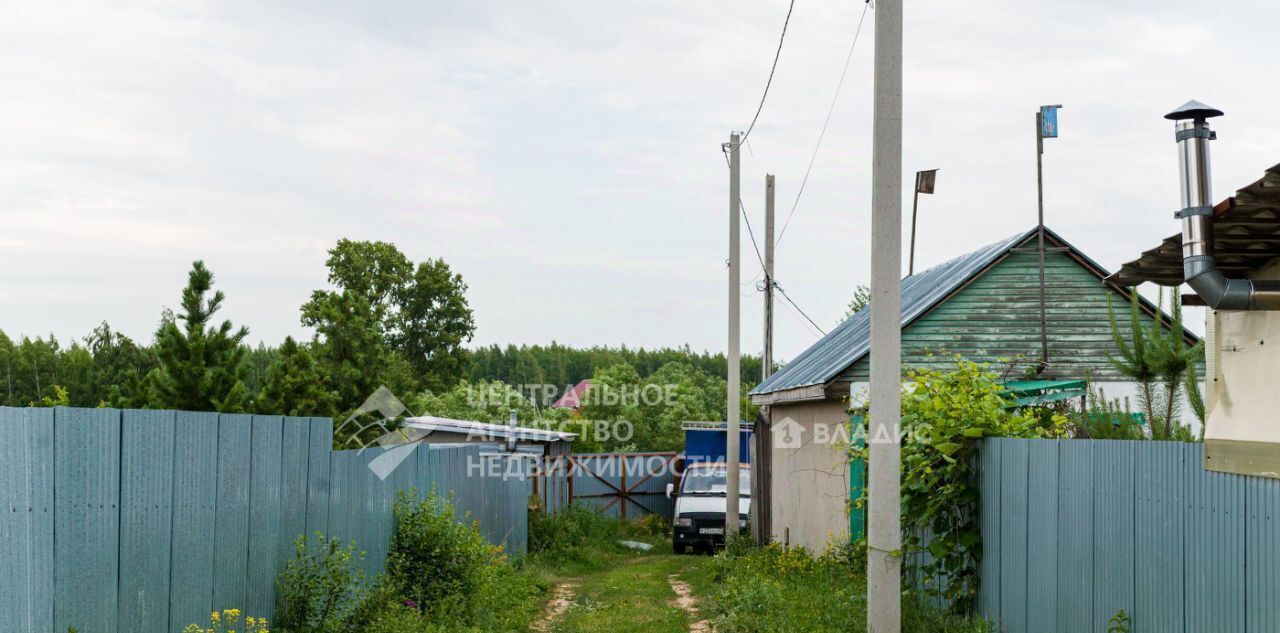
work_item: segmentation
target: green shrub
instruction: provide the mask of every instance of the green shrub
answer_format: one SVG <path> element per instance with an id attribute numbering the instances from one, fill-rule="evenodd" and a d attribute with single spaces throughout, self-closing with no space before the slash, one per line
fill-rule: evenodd
<path id="1" fill-rule="evenodd" d="M 279 595 L 276 624 L 270 630 L 291 633 L 509 633 L 526 630 L 528 624 L 540 611 L 542 597 L 550 586 L 532 574 L 517 569 L 505 559 L 501 548 L 486 543 L 474 522 L 462 522 L 450 503 L 434 494 L 419 502 L 415 490 L 398 496 L 395 511 L 397 522 L 385 573 L 367 581 L 357 568 L 361 556 L 354 544 L 346 545 L 318 534 L 311 540 L 302 537 L 295 544 L 296 554 L 278 579 Z"/>
<path id="2" fill-rule="evenodd" d="M 295 540 L 295 554 L 278 577 L 276 627 L 292 633 L 331 633 L 343 630 L 349 613 L 359 598 L 364 582 L 364 576 L 358 567 L 364 552 L 357 552 L 355 544 L 344 545 L 337 539 L 328 538 L 317 532 L 312 541 L 305 536 Z"/>
<path id="3" fill-rule="evenodd" d="M 391 544 L 387 566 L 389 581 L 404 599 L 411 600 L 425 610 L 442 617 L 456 617 L 466 621 L 476 608 L 486 569 L 491 566 L 506 565 L 500 548 L 487 543 L 474 523 L 466 524 L 460 522 L 453 505 L 433 492 L 421 501 L 416 501 L 416 491 L 400 492 L 395 505 L 396 529 Z"/>
<path id="4" fill-rule="evenodd" d="M 593 571 L 609 566 L 614 559 L 629 552 L 618 541 L 628 538 L 649 538 L 637 532 L 636 528 L 581 505 L 570 505 L 553 514 L 548 514 L 539 509 L 531 512 L 529 520 L 529 559 L 533 564 L 550 567 L 561 573 L 575 574 Z"/>
<path id="5" fill-rule="evenodd" d="M 956 358 L 949 372 L 928 367 L 907 369 L 902 398 L 902 471 L 901 500 L 904 552 L 910 554 L 927 549 L 931 556 L 919 566 L 925 579 L 942 579 L 923 588 L 928 596 L 941 599 L 961 613 L 970 613 L 978 588 L 977 564 L 981 556 L 977 478 L 975 459 L 978 441 L 984 437 L 1062 437 L 1068 429 L 1068 419 L 1059 413 L 1008 409 L 999 376 L 987 366 Z M 863 460 L 869 456 L 866 447 L 854 446 L 850 454 Z M 927 532 L 932 538 L 927 543 L 920 537 Z"/>
<path id="6" fill-rule="evenodd" d="M 774 543 L 763 547 L 738 546 L 716 557 L 713 563 L 715 582 L 712 606 L 717 631 L 721 633 L 777 633 L 795 631 L 811 633 L 830 633 L 865 630 L 866 586 L 862 572 L 864 562 L 857 546 L 833 546 L 816 558 L 802 548 Z M 987 633 L 992 630 L 983 622 L 951 615 L 904 597 L 902 630 L 906 633 Z"/>

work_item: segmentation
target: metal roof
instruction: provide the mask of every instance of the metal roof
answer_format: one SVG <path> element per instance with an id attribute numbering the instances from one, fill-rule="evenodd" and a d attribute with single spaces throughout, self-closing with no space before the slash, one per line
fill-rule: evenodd
<path id="1" fill-rule="evenodd" d="M 1219 268 L 1227 277 L 1244 278 L 1268 262 L 1280 256 L 1280 164 L 1267 170 L 1263 178 L 1238 191 L 1235 196 L 1227 199 L 1215 206 L 1213 227 L 1214 253 Z M 1125 264 L 1108 281 L 1127 286 L 1150 282 L 1166 286 L 1179 286 L 1184 282 L 1181 233 L 1169 237 L 1156 247 L 1142 253 L 1141 257 Z"/>
<path id="2" fill-rule="evenodd" d="M 578 434 L 526 427 L 516 427 L 500 424 L 485 423 L 474 421 L 458 420 L 428 416 L 406 418 L 403 425 L 407 428 L 430 432 L 438 431 L 465 434 L 471 437 L 490 441 L 498 439 L 506 439 L 513 436 L 518 440 L 541 442 L 572 441 Z"/>
<path id="3" fill-rule="evenodd" d="M 825 336 L 751 391 L 749 395 L 759 395 L 806 387 L 823 385 L 870 352 L 870 306 L 851 316 Z M 936 305 L 969 280 L 998 260 L 1021 242 L 1036 234 L 1033 228 L 903 279 L 901 285 L 902 323 L 904 327 Z M 1046 235 L 1065 243 L 1046 228 Z"/>

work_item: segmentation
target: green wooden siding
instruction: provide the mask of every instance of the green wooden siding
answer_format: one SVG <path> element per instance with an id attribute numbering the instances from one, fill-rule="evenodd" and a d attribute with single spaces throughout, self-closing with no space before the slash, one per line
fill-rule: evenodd
<path id="1" fill-rule="evenodd" d="M 903 363 L 907 366 L 948 366 L 957 354 L 969 360 L 995 363 L 1020 356 L 1029 362 L 1040 359 L 1040 326 L 1038 256 L 1035 252 L 1014 252 L 947 300 L 905 328 L 902 335 Z M 1107 298 L 1110 294 L 1121 320 L 1122 333 L 1128 338 L 1128 298 L 1109 288 L 1064 252 L 1047 253 L 1045 269 L 1050 366 L 1040 378 L 1059 379 L 1091 378 L 1103 381 L 1127 380 L 1107 362 L 1116 352 L 1110 328 Z M 869 380 L 869 357 L 865 357 L 843 372 L 839 380 L 861 382 Z M 1144 325 L 1153 321 L 1144 314 Z"/>

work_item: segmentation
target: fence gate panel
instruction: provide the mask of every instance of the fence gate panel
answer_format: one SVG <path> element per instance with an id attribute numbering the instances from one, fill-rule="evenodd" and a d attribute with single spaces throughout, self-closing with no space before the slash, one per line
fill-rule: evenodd
<path id="1" fill-rule="evenodd" d="M 569 489 L 570 503 L 583 503 L 609 516 L 625 520 L 637 519 L 650 514 L 655 514 L 670 520 L 673 504 L 665 495 L 666 484 L 674 482 L 672 466 L 677 453 L 616 453 L 612 454 L 587 454 L 566 456 L 569 467 Z"/>

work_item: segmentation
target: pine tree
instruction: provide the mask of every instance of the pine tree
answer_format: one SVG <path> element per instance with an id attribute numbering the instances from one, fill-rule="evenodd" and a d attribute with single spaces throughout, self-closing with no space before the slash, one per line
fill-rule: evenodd
<path id="1" fill-rule="evenodd" d="M 214 327 L 212 320 L 225 298 L 221 291 L 214 291 L 211 298 L 205 299 L 213 286 L 214 276 L 201 261 L 195 261 L 182 296 L 181 310 L 176 316 L 166 311 L 156 334 L 155 351 L 160 365 L 148 375 L 149 403 L 152 408 L 167 408 L 199 411 L 244 412 L 249 408 L 249 393 L 244 381 L 247 374 L 246 349 L 243 343 L 249 332 L 244 326 L 235 331 L 229 319 Z"/>
<path id="2" fill-rule="evenodd" d="M 255 408 L 259 413 L 298 416 L 332 416 L 336 411 L 337 394 L 327 388 L 325 377 L 315 357 L 306 345 L 300 345 L 291 337 L 286 337 L 267 373 L 265 382 L 255 404 Z"/>

